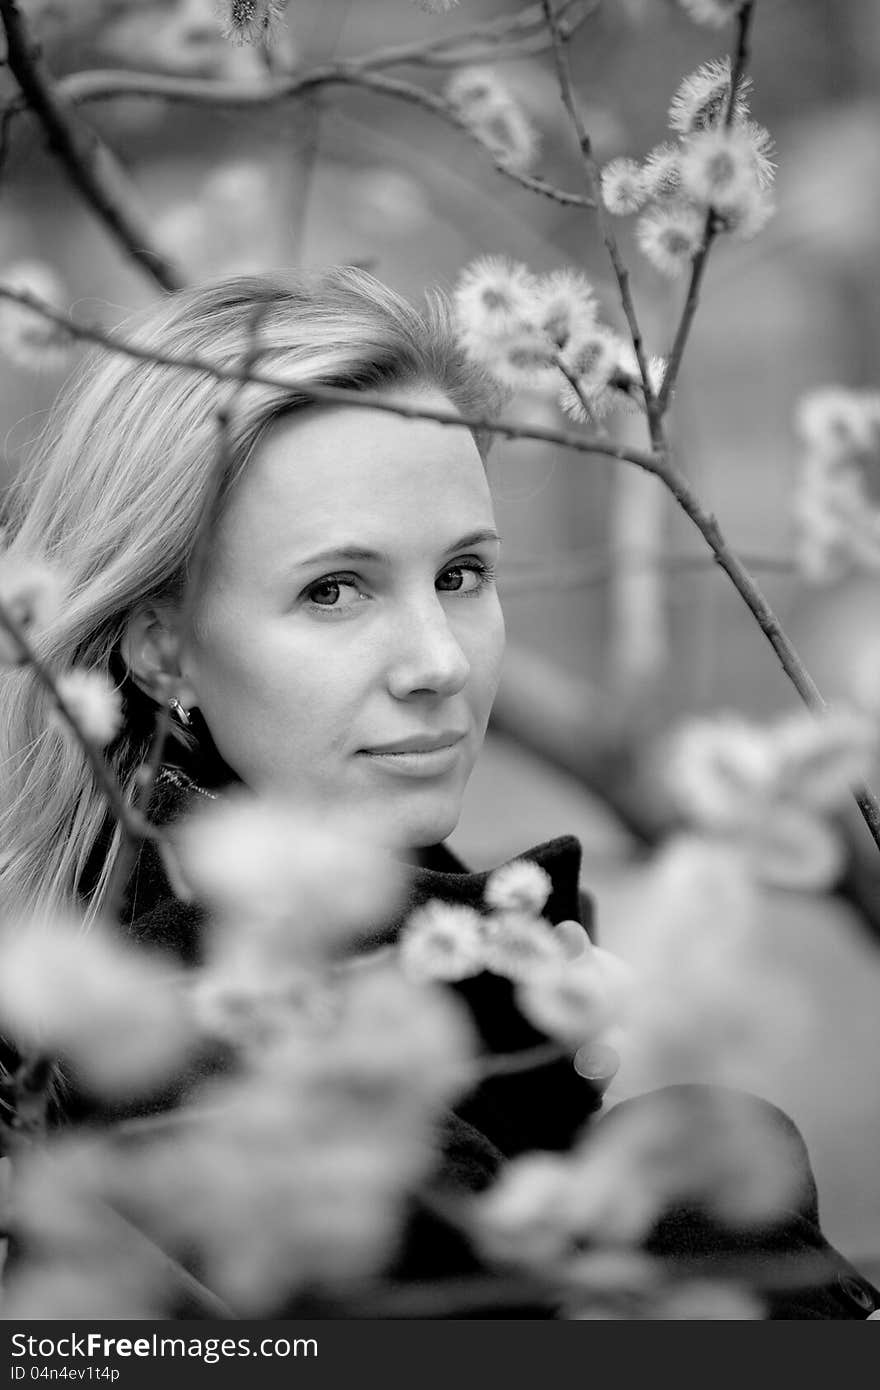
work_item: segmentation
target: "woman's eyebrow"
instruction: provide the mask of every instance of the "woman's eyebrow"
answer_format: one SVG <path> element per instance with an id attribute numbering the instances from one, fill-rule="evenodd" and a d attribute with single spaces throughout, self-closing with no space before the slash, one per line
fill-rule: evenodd
<path id="1" fill-rule="evenodd" d="M 296 563 L 294 571 L 320 563 L 331 562 L 343 559 L 391 564 L 391 558 L 387 553 L 353 543 L 344 543 L 316 553 Z M 500 542 L 501 538 L 493 528 L 484 528 L 469 533 L 448 545 L 442 553 L 447 554 L 453 551 L 488 542 Z"/>

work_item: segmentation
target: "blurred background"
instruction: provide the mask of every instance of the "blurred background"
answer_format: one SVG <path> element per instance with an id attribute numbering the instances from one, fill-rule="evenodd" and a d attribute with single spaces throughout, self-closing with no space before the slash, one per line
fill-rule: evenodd
<path id="1" fill-rule="evenodd" d="M 626 936 L 646 859 L 670 821 L 644 770 L 655 741 L 688 715 L 730 708 L 761 718 L 795 707 L 796 697 L 765 638 L 698 536 L 652 479 L 609 461 L 521 440 L 495 444 L 490 469 L 504 551 L 501 581 L 511 651 L 490 737 L 452 844 L 474 868 L 493 864 L 544 838 L 573 832 L 584 846 L 584 885 L 597 896 L 601 938 L 612 948 Z M 778 214 L 754 241 L 719 243 L 711 260 L 669 427 L 682 467 L 754 573 L 825 695 L 847 694 L 880 659 L 880 582 L 855 572 L 825 584 L 807 581 L 795 570 L 793 510 L 800 453 L 792 416 L 802 393 L 827 383 L 876 388 L 880 322 L 880 6 L 864 0 L 758 0 L 752 42 L 753 114 L 776 139 Z M 358 262 L 413 298 L 431 284 L 450 289 L 464 266 L 479 254 L 505 254 L 539 271 L 578 264 L 593 278 L 608 323 L 625 326 L 594 216 L 533 195 L 501 175 L 466 136 L 417 106 L 339 85 L 287 103 L 237 110 L 125 96 L 81 109 L 126 169 L 158 242 L 192 281 L 242 269 Z M 856 894 L 767 893 L 768 970 L 798 972 L 814 1004 L 813 1050 L 755 1086 L 793 1113 L 812 1147 L 828 1233 L 853 1258 L 880 1254 L 880 1110 L 876 852 L 853 807 L 847 822 L 862 877 Z M 669 0 L 603 0 L 570 44 L 577 89 L 600 163 L 620 154 L 640 158 L 665 137 L 668 102 L 685 73 L 729 49 L 730 33 L 693 25 Z M 11 122 L 0 177 L 0 265 L 40 258 L 59 271 L 77 315 L 111 327 L 161 291 L 115 244 L 72 189 L 31 115 Z M 108 67 L 255 83 L 267 71 L 265 55 L 220 40 L 211 0 L 22 0 L 55 76 Z M 520 9 L 508 0 L 467 0 L 447 15 L 428 15 L 407 0 L 290 0 L 288 24 L 269 66 L 310 65 L 461 30 Z M 539 130 L 542 148 L 530 171 L 577 192 L 583 176 L 547 53 L 501 58 L 495 67 Z M 64 376 L 48 367 L 34 374 L 5 361 L 0 380 L 0 484 L 20 467 Z M 635 250 L 631 219 L 616 222 L 650 352 L 667 352 L 683 298 L 682 282 L 665 281 Z M 564 424 L 555 404 L 524 395 L 511 402 L 510 415 L 551 427 Z M 403 66 L 393 73 L 440 91 L 447 71 Z M 609 422 L 612 433 L 644 445 L 644 421 L 632 415 Z M 0 77 L 5 101 L 16 88 L 5 70 Z"/>

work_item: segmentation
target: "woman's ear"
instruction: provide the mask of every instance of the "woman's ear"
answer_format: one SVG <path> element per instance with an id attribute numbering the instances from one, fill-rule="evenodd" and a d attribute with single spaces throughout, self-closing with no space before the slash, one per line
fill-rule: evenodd
<path id="1" fill-rule="evenodd" d="M 127 621 L 120 644 L 120 652 L 130 677 L 145 693 L 158 703 L 163 704 L 176 697 L 187 711 L 198 703 L 197 692 L 180 670 L 177 633 L 174 610 L 157 605 L 151 605 L 136 610 Z"/>

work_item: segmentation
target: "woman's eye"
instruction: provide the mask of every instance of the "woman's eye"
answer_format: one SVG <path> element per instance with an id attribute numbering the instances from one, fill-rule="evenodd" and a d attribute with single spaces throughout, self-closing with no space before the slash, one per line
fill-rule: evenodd
<path id="1" fill-rule="evenodd" d="M 339 602 L 343 590 L 351 590 L 356 594 L 360 592 L 358 585 L 352 577 L 339 575 L 341 576 L 329 576 L 316 582 L 307 589 L 306 597 L 310 603 L 319 608 L 335 608 L 348 607 L 352 604 L 350 599 L 344 603 Z"/>
<path id="2" fill-rule="evenodd" d="M 495 571 L 489 566 L 480 562 L 471 563 L 454 565 L 445 570 L 437 582 L 438 586 L 446 591 L 459 592 L 466 594 L 478 593 L 486 584 L 491 582 Z M 453 578 L 452 583 L 447 585 L 441 582 L 449 577 Z"/>

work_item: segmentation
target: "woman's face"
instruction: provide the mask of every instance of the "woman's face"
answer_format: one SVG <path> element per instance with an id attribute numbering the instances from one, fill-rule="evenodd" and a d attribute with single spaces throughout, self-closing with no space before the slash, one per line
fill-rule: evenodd
<path id="1" fill-rule="evenodd" d="M 277 421 L 263 437 L 223 516 L 197 607 L 196 635 L 184 654 L 183 673 L 222 756 L 247 785 L 353 811 L 389 846 L 411 848 L 436 843 L 451 832 L 459 818 L 463 792 L 483 740 L 499 677 L 504 641 L 503 618 L 492 576 L 499 547 L 484 466 L 469 431 L 362 408 L 314 407 Z M 424 386 L 407 393 L 421 404 L 450 407 L 439 391 Z"/>

